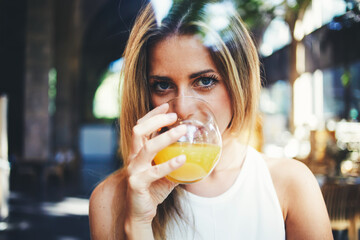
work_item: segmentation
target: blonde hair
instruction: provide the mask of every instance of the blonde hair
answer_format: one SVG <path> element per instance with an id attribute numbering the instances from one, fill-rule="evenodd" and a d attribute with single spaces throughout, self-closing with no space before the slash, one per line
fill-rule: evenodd
<path id="1" fill-rule="evenodd" d="M 205 20 L 210 17 L 206 9 L 206 1 L 186 1 L 175 1 L 173 6 L 166 18 L 162 19 L 161 23 L 156 21 L 155 14 L 151 4 L 147 5 L 138 16 L 132 29 L 124 55 L 123 80 L 122 84 L 120 124 L 121 137 L 120 144 L 125 167 L 126 167 L 131 141 L 132 128 L 136 125 L 138 119 L 142 117 L 151 109 L 149 88 L 147 78 L 147 70 L 148 50 L 156 43 L 172 35 L 198 35 L 203 39 L 203 43 L 208 49 L 219 72 L 226 81 L 227 88 L 230 96 L 233 116 L 228 128 L 231 133 L 239 136 L 253 127 L 256 119 L 258 101 L 261 84 L 257 51 L 250 35 L 238 14 L 234 11 L 227 12 L 228 25 L 224 28 L 215 30 Z M 178 200 L 178 196 L 182 190 L 176 189 L 158 208 L 157 214 L 153 222 L 154 235 L 156 239 L 166 239 L 165 227 L 170 218 L 182 215 Z M 209 0 L 210 4 L 214 2 Z"/>

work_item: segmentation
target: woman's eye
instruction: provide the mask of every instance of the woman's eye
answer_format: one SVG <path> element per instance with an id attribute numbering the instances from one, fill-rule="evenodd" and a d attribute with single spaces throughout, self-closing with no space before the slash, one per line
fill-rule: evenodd
<path id="1" fill-rule="evenodd" d="M 203 77 L 199 79 L 198 78 L 196 85 L 197 86 L 205 88 L 207 88 L 212 87 L 215 83 L 216 85 L 217 80 L 213 78 L 209 77 Z"/>
<path id="2" fill-rule="evenodd" d="M 166 90 L 170 88 L 170 84 L 169 83 L 164 81 L 165 82 L 156 82 L 153 86 L 154 90 L 158 90 L 162 91 Z"/>
<path id="3" fill-rule="evenodd" d="M 208 78 L 204 78 L 199 80 L 200 85 L 207 86 L 213 83 L 213 80 Z"/>

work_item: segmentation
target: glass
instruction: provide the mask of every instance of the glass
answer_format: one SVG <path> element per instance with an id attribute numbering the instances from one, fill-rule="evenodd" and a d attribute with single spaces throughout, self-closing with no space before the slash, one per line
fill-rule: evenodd
<path id="1" fill-rule="evenodd" d="M 222 145 L 221 135 L 217 125 L 213 114 L 205 101 L 194 97 L 178 97 L 169 101 L 169 108 L 168 113 L 177 113 L 178 119 L 173 125 L 164 127 L 155 132 L 152 137 L 160 134 L 170 129 L 179 125 L 184 124 L 187 126 L 187 133 L 176 142 L 163 149 L 155 156 L 154 160 L 155 164 L 160 164 L 182 154 L 186 155 L 186 161 L 183 166 L 170 173 L 167 177 L 169 180 L 180 183 L 191 183 L 199 181 L 209 175 L 216 165 L 220 157 Z"/>

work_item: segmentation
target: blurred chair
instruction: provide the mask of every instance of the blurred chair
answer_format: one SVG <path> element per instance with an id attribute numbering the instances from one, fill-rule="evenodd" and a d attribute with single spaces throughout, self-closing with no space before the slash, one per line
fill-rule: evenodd
<path id="1" fill-rule="evenodd" d="M 340 239 L 359 240 L 358 233 L 360 225 L 360 184 L 343 183 L 345 182 L 339 183 L 334 182 L 332 183 L 325 183 L 322 187 L 322 191 L 324 198 L 328 211 L 331 222 L 331 226 L 334 234 L 334 239 Z M 348 236 L 341 236 L 344 232 Z M 340 235 L 337 238 L 336 235 Z"/>
<path id="2" fill-rule="evenodd" d="M 356 196 L 353 200 L 352 203 L 354 210 L 352 217 L 351 226 L 352 231 L 350 232 L 353 232 L 353 239 L 355 239 L 360 240 L 360 233 L 359 235 L 360 229 L 360 185 L 357 185 Z"/>

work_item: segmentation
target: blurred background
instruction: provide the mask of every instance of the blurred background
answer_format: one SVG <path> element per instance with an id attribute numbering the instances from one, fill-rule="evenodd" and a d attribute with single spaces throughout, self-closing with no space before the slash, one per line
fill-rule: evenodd
<path id="1" fill-rule="evenodd" d="M 0 240 L 17 239 L 55 239 L 60 240 L 89 239 L 88 212 L 88 199 L 95 185 L 120 166 L 122 162 L 117 152 L 119 107 L 118 98 L 121 58 L 131 27 L 138 12 L 145 0 L 0 0 Z M 251 30 L 259 50 L 263 83 L 260 105 L 261 112 L 252 145 L 269 156 L 294 158 L 305 163 L 314 173 L 322 190 L 330 216 L 335 239 L 360 239 L 360 24 L 360 0 L 234 0 L 232 2 Z M 218 4 L 210 24 L 223 24 L 220 11 L 225 11 L 223 4 Z M 153 0 L 156 11 L 162 11 L 172 4 L 171 0 Z"/>

